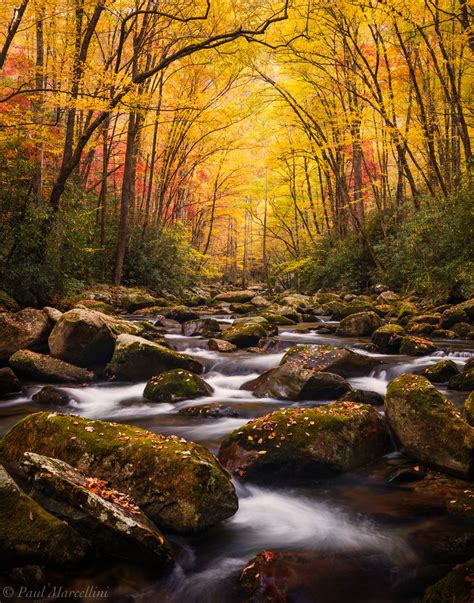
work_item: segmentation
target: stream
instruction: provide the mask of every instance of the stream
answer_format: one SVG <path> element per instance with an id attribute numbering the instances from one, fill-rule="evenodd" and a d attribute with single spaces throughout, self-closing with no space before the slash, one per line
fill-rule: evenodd
<path id="1" fill-rule="evenodd" d="M 204 533 L 187 538 L 168 535 L 175 548 L 177 564 L 170 576 L 160 578 L 148 569 L 119 563 L 98 565 L 60 575 L 53 573 L 50 578 L 72 589 L 91 585 L 107 589 L 109 601 L 122 601 L 186 603 L 217 603 L 242 600 L 237 576 L 255 554 L 263 550 L 319 553 L 346 552 L 356 557 L 369 551 L 384 558 L 391 571 L 362 586 L 356 573 L 343 576 L 352 595 L 348 600 L 383 603 L 415 601 L 426 585 L 436 580 L 445 561 L 436 564 L 419 550 L 421 541 L 429 551 L 429 537 L 452 538 L 466 530 L 461 521 L 449 516 L 428 498 L 403 486 L 389 484 L 384 477 L 387 467 L 396 467 L 400 456 L 395 450 L 374 467 L 353 472 L 333 479 L 312 481 L 283 488 L 252 485 L 235 482 L 239 498 L 239 510 L 233 517 Z M 452 359 L 461 367 L 474 353 L 466 341 L 439 341 L 440 352 L 419 358 L 373 354 L 360 348 L 368 339 L 349 339 L 319 334 L 308 322 L 293 327 L 280 327 L 277 350 L 263 355 L 241 351 L 230 354 L 209 351 L 205 338 L 181 336 L 177 327 L 166 334 L 174 348 L 191 355 L 206 364 L 204 379 L 214 388 L 213 396 L 172 404 L 159 404 L 146 401 L 142 396 L 145 383 L 95 383 L 89 386 L 62 388 L 75 398 L 66 411 L 90 418 L 124 422 L 158 433 L 173 434 L 202 444 L 216 454 L 223 437 L 252 418 L 282 407 L 322 405 L 328 401 L 294 403 L 272 399 L 258 399 L 239 388 L 243 383 L 278 365 L 286 348 L 299 343 L 345 345 L 381 359 L 382 363 L 369 376 L 348 379 L 353 387 L 385 394 L 388 383 L 400 373 L 417 372 L 441 359 Z M 42 386 L 32 383 L 27 385 L 21 395 L 9 397 L 0 403 L 0 437 L 22 416 L 43 409 L 30 399 Z M 210 402 L 224 404 L 238 410 L 239 418 L 204 418 L 178 415 L 179 408 Z M 338 601 L 337 596 L 310 596 L 296 593 L 291 601 Z M 465 396 L 449 392 L 451 399 L 460 406 Z M 339 581 L 342 577 L 336 572 L 332 578 Z M 65 413 L 64 407 L 51 408 Z M 212 316 L 226 322 L 226 317 Z M 456 549 L 452 555 L 455 563 Z"/>

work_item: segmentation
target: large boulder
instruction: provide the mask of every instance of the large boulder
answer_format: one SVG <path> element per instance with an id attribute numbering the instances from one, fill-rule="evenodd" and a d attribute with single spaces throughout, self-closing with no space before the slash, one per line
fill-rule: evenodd
<path id="1" fill-rule="evenodd" d="M 471 368 L 460 373 L 454 375 L 450 377 L 448 384 L 448 388 L 452 390 L 465 391 L 474 391 L 474 367 Z"/>
<path id="2" fill-rule="evenodd" d="M 178 368 L 199 374 L 203 372 L 203 365 L 189 356 L 167 348 L 161 345 L 136 336 L 124 334 L 120 335 L 117 339 L 113 356 L 108 367 L 109 372 L 116 378 L 124 381 L 146 380 L 160 373 Z"/>
<path id="3" fill-rule="evenodd" d="M 382 325 L 380 317 L 374 312 L 357 312 L 359 313 L 352 314 L 342 319 L 337 329 L 336 334 L 340 336 L 349 337 L 358 337 L 369 336 Z"/>
<path id="4" fill-rule="evenodd" d="M 339 474 L 371 462 L 388 451 L 389 439 L 382 418 L 372 406 L 346 402 L 339 402 L 315 408 L 286 408 L 255 419 L 234 431 L 223 440 L 219 452 L 219 459 L 228 470 L 244 478 L 260 480 L 291 477 L 325 477 Z"/>
<path id="5" fill-rule="evenodd" d="M 211 338 L 208 342 L 208 348 L 213 351 L 216 351 L 222 353 L 229 353 L 237 351 L 237 346 L 225 340 L 217 338 Z"/>
<path id="6" fill-rule="evenodd" d="M 321 400 L 336 399 L 352 389 L 349 383 L 339 375 L 328 372 L 323 372 L 313 369 L 306 369 L 295 363 L 287 363 L 273 369 L 268 370 L 255 379 L 243 384 L 242 389 L 249 390 L 257 397 L 270 397 L 294 401 L 309 400 Z"/>
<path id="7" fill-rule="evenodd" d="M 5 368 L 0 368 L 0 397 L 8 394 L 20 392 L 22 388 L 20 381 L 12 369 L 8 367 L 3 367 Z"/>
<path id="8" fill-rule="evenodd" d="M 471 299 L 451 307 L 444 310 L 441 317 L 440 326 L 445 329 L 449 329 L 453 325 L 457 323 L 464 322 L 468 323 L 474 321 L 474 299 Z"/>
<path id="9" fill-rule="evenodd" d="M 455 362 L 451 360 L 442 360 L 430 366 L 423 370 L 421 374 L 433 383 L 444 383 L 448 381 L 453 376 L 458 374 L 459 370 Z"/>
<path id="10" fill-rule="evenodd" d="M 93 547 L 106 556 L 110 556 L 141 564 L 150 565 L 157 569 L 169 565 L 172 560 L 170 547 L 158 529 L 141 511 L 130 497 L 113 489 L 103 480 L 84 476 L 67 463 L 57 459 L 27 452 L 24 456 L 22 468 L 32 481 L 33 487 L 31 495 L 35 500 L 50 512 L 73 527 L 85 538 L 93 543 Z"/>
<path id="11" fill-rule="evenodd" d="M 84 368 L 73 365 L 56 358 L 28 350 L 19 350 L 12 355 L 9 361 L 12 368 L 31 379 L 49 382 L 74 383 L 91 382 L 94 378 L 94 373 Z"/>
<path id="12" fill-rule="evenodd" d="M 265 310 L 259 314 L 266 319 L 270 324 L 277 326 L 290 326 L 296 324 L 299 320 L 294 320 L 285 316 L 278 314 L 273 311 Z"/>
<path id="13" fill-rule="evenodd" d="M 367 376 L 374 367 L 380 364 L 380 361 L 365 354 L 358 353 L 343 347 L 335 346 L 301 345 L 297 345 L 288 349 L 281 361 L 281 365 L 289 363 L 296 363 L 302 368 L 325 372 L 333 373 L 344 377 Z"/>
<path id="14" fill-rule="evenodd" d="M 214 297 L 214 302 L 240 303 L 246 303 L 251 301 L 255 296 L 255 291 L 247 290 L 242 290 L 240 291 L 230 291 L 221 293 Z"/>
<path id="15" fill-rule="evenodd" d="M 75 399 L 69 394 L 62 390 L 52 386 L 45 386 L 32 396 L 32 400 L 37 403 L 43 405 L 62 406 L 66 406 Z"/>
<path id="16" fill-rule="evenodd" d="M 403 327 L 395 324 L 387 324 L 376 329 L 372 334 L 372 341 L 376 346 L 379 352 L 390 354 L 399 352 L 401 341 L 405 334 Z"/>
<path id="17" fill-rule="evenodd" d="M 86 541 L 71 527 L 46 511 L 31 498 L 21 491 L 13 479 L 9 476 L 4 467 L 0 465 L 0 557 L 3 565 L 13 566 L 20 564 L 35 563 L 51 565 L 65 565 L 79 562 L 86 555 L 88 546 Z"/>
<path id="18" fill-rule="evenodd" d="M 200 377 L 188 371 L 181 369 L 175 369 L 157 375 L 148 381 L 144 391 L 144 397 L 151 401 L 169 403 L 206 396 L 210 396 L 214 389 Z"/>
<path id="19" fill-rule="evenodd" d="M 174 306 L 167 308 L 162 309 L 162 313 L 165 318 L 176 321 L 182 324 L 199 318 L 199 314 L 193 310 L 183 305 Z"/>
<path id="20" fill-rule="evenodd" d="M 394 432 L 407 454 L 425 464 L 444 472 L 464 478 L 472 478 L 474 474 L 474 430 L 462 417 L 455 405 L 443 395 L 423 376 L 411 374 L 403 374 L 393 380 L 389 385 L 385 400 L 385 413 Z"/>
<path id="21" fill-rule="evenodd" d="M 30 348 L 35 349 L 39 348 L 46 343 L 49 334 L 52 328 L 52 324 L 45 312 L 31 308 L 26 308 L 15 313 L 5 312 L 0 313 L 0 360 L 7 360 L 16 350 Z"/>
<path id="22" fill-rule="evenodd" d="M 89 368 L 107 363 L 112 357 L 115 341 L 118 335 L 123 333 L 134 334 L 141 332 L 140 328 L 128 321 L 107 315 L 94 310 L 80 309 L 76 308 L 63 314 L 54 327 L 48 341 L 51 354 L 55 357 L 75 365 Z"/>
<path id="23" fill-rule="evenodd" d="M 400 343 L 400 353 L 405 355 L 416 356 L 421 356 L 431 354 L 437 350 L 437 346 L 429 340 L 423 338 L 410 335 L 403 337 Z"/>
<path id="24" fill-rule="evenodd" d="M 266 308 L 270 306 L 271 306 L 271 302 L 264 297 L 262 296 L 255 296 L 250 300 L 253 305 L 258 308 Z"/>
<path id="25" fill-rule="evenodd" d="M 257 345 L 259 341 L 267 336 L 267 332 L 264 326 L 256 323 L 247 323 L 230 326 L 222 336 L 223 339 L 235 345 L 239 348 L 251 347 Z"/>
<path id="26" fill-rule="evenodd" d="M 21 462 L 24 452 L 32 452 L 46 456 L 53 456 L 70 464 L 83 474 L 108 481 L 113 488 L 130 496 L 148 517 L 158 525 L 182 533 L 191 532 L 208 527 L 234 514 L 238 505 L 234 488 L 228 476 L 212 454 L 203 446 L 189 442 L 175 436 L 164 437 L 136 427 L 102 421 L 89 420 L 75 416 L 43 412 L 28 415 L 13 426 L 3 439 L 3 457 L 6 463 L 16 466 Z"/>
<path id="27" fill-rule="evenodd" d="M 218 321 L 214 319 L 206 318 L 202 318 L 185 322 L 182 326 L 182 331 L 183 335 L 188 336 L 192 336 L 213 337 L 220 332 L 220 325 Z"/>

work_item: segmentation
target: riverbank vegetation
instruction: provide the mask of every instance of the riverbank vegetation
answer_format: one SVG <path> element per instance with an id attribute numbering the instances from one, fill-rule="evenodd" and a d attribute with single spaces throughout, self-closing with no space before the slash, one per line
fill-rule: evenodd
<path id="1" fill-rule="evenodd" d="M 96 283 L 114 283 L 177 292 L 192 285 L 220 281 L 242 285 L 257 279 L 277 288 L 292 287 L 307 292 L 334 287 L 361 292 L 378 282 L 443 301 L 459 301 L 473 295 L 473 192 L 469 172 L 472 163 L 469 112 L 472 53 L 472 16 L 466 2 L 456 0 L 272 2 L 171 2 L 83 0 L 5 0 L 0 9 L 0 279 L 4 288 L 22 303 L 38 305 L 58 295 L 70 295 Z"/>

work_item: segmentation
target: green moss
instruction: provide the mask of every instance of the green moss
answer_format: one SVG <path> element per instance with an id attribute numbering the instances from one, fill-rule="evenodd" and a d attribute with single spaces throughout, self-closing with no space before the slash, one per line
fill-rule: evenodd
<path id="1" fill-rule="evenodd" d="M 285 316 L 279 315 L 266 310 L 265 311 L 260 312 L 260 316 L 264 317 L 270 324 L 280 326 L 288 326 L 293 325 L 297 322 Z"/>
<path id="2" fill-rule="evenodd" d="M 196 375 L 188 371 L 181 369 L 175 369 L 153 377 L 147 384 L 144 391 L 144 397 L 152 401 L 169 403 L 182 400 L 193 399 L 198 397 L 212 394 L 212 388 L 202 379 Z"/>
<path id="3" fill-rule="evenodd" d="M 400 353 L 402 354 L 414 356 L 420 356 L 430 354 L 436 350 L 437 346 L 430 341 L 419 337 L 413 336 L 406 336 L 402 338 L 400 345 Z"/>
<path id="4" fill-rule="evenodd" d="M 426 590 L 421 600 L 421 603 L 471 603 L 472 599 L 474 570 L 474 558 L 469 561 L 461 565 L 457 565 L 449 574 Z"/>
<path id="5" fill-rule="evenodd" d="M 451 360 L 445 360 L 436 363 L 428 367 L 424 370 L 422 374 L 430 381 L 434 383 L 441 383 L 446 382 L 454 375 L 458 374 L 459 370 L 455 362 Z"/>
<path id="6" fill-rule="evenodd" d="M 448 388 L 451 389 L 461 391 L 470 391 L 474 390 L 474 368 L 472 368 L 467 371 L 458 374 L 451 377 L 448 383 Z"/>

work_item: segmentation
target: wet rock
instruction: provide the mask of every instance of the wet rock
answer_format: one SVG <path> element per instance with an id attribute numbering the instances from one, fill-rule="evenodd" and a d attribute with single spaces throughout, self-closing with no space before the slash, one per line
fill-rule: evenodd
<path id="1" fill-rule="evenodd" d="M 149 380 L 144 391 L 144 397 L 152 401 L 169 403 L 206 396 L 211 396 L 214 389 L 200 377 L 188 371 L 181 369 L 176 369 L 159 374 Z"/>
<path id="2" fill-rule="evenodd" d="M 297 345 L 290 348 L 282 359 L 280 364 L 295 363 L 302 368 L 333 373 L 344 377 L 367 376 L 374 367 L 380 364 L 379 360 L 364 354 L 360 354 L 343 347 L 335 346 Z"/>
<path id="3" fill-rule="evenodd" d="M 86 369 L 76 366 L 53 357 L 27 350 L 19 350 L 12 355 L 9 362 L 14 369 L 28 378 L 41 381 L 61 383 L 80 383 L 92 381 L 95 377 L 94 373 Z"/>
<path id="4" fill-rule="evenodd" d="M 20 381 L 12 369 L 8 367 L 0 368 L 0 397 L 8 394 L 20 392 L 22 388 Z"/>
<path id="5" fill-rule="evenodd" d="M 216 338 L 213 338 L 208 340 L 208 348 L 213 351 L 217 351 L 223 353 L 229 353 L 237 351 L 237 346 L 225 340 Z"/>
<path id="6" fill-rule="evenodd" d="M 203 405 L 191 406 L 183 408 L 178 411 L 179 415 L 207 418 L 216 418 L 239 417 L 239 413 L 231 407 L 220 404 L 207 404 Z"/>
<path id="7" fill-rule="evenodd" d="M 169 349 L 163 346 L 132 335 L 120 335 L 117 339 L 113 356 L 108 367 L 109 372 L 117 379 L 134 381 L 135 380 L 146 380 L 160 373 L 178 368 L 199 374 L 203 372 L 203 365 L 189 356 Z"/>
<path id="8" fill-rule="evenodd" d="M 228 476 L 211 453 L 204 447 L 173 436 L 165 437 L 131 426 L 54 413 L 42 412 L 28 415 L 13 426 L 3 439 L 3 457 L 6 463 L 16 467 L 21 462 L 24 452 L 33 452 L 46 456 L 53 456 L 68 463 L 82 473 L 108 481 L 113 488 L 130 496 L 148 517 L 159 526 L 183 533 L 195 531 L 212 525 L 234 514 L 238 505 L 234 488 Z"/>
<path id="9" fill-rule="evenodd" d="M 375 312 L 360 312 L 350 315 L 341 320 L 335 335 L 347 337 L 357 337 L 370 336 L 377 329 L 381 326 L 381 319 Z"/>
<path id="10" fill-rule="evenodd" d="M 457 335 L 454 331 L 450 330 L 442 329 L 436 329 L 430 333 L 432 338 L 437 338 L 454 339 L 458 336 Z"/>
<path id="11" fill-rule="evenodd" d="M 216 302 L 241 303 L 246 303 L 251 301 L 255 296 L 255 291 L 247 290 L 243 290 L 239 291 L 230 291 L 221 293 L 214 297 L 213 301 Z"/>
<path id="12" fill-rule="evenodd" d="M 295 324 L 299 321 L 293 320 L 285 316 L 280 315 L 270 311 L 261 311 L 261 316 L 265 318 L 270 324 L 280 326 L 290 326 Z"/>
<path id="13" fill-rule="evenodd" d="M 421 599 L 421 603 L 470 603 L 472 600 L 472 586 L 474 579 L 474 559 L 471 560 L 461 565 L 457 565 L 454 569 L 438 582 L 427 589 Z"/>
<path id="14" fill-rule="evenodd" d="M 163 309 L 162 313 L 165 318 L 176 321 L 182 324 L 194 320 L 199 319 L 199 314 L 193 310 L 185 306 L 181 305 L 179 306 L 175 306 L 168 308 Z"/>
<path id="15" fill-rule="evenodd" d="M 387 477 L 387 481 L 392 484 L 394 483 L 398 484 L 409 483 L 420 480 L 424 478 L 426 474 L 426 470 L 422 466 L 418 465 L 404 465 L 391 470 Z"/>
<path id="16" fill-rule="evenodd" d="M 452 390 L 463 391 L 474 391 L 474 367 L 452 376 L 449 380 L 448 384 L 448 388 Z"/>
<path id="17" fill-rule="evenodd" d="M 33 395 L 32 400 L 37 403 L 42 404 L 60 406 L 65 406 L 75 399 L 72 396 L 65 392 L 57 388 L 50 386 L 44 386 L 40 391 Z"/>
<path id="18" fill-rule="evenodd" d="M 225 468 L 243 478 L 263 480 L 293 477 L 325 477 L 342 473 L 366 464 L 386 453 L 389 445 L 388 434 L 381 417 L 373 407 L 349 402 L 338 402 L 315 408 L 286 408 L 255 419 L 234 431 L 223 440 L 218 457 Z"/>
<path id="19" fill-rule="evenodd" d="M 392 324 L 387 324 L 376 329 L 372 334 L 372 341 L 376 346 L 379 352 L 389 354 L 399 352 L 401 341 L 405 333 L 404 329 L 400 325 Z"/>
<path id="20" fill-rule="evenodd" d="M 222 337 L 225 340 L 235 345 L 239 348 L 251 347 L 257 345 L 259 341 L 267 336 L 267 331 L 262 325 L 255 323 L 247 323 L 232 326 L 226 330 Z"/>
<path id="21" fill-rule="evenodd" d="M 423 370 L 421 374 L 433 383 L 443 383 L 448 381 L 454 375 L 456 375 L 460 372 L 455 362 L 451 360 L 444 360 L 436 363 L 430 366 Z"/>
<path id="22" fill-rule="evenodd" d="M 462 413 L 465 420 L 474 428 L 474 392 L 471 392 L 464 402 L 463 409 Z"/>
<path id="23" fill-rule="evenodd" d="M 33 486 L 31 496 L 51 513 L 74 528 L 104 555 L 153 566 L 156 570 L 170 565 L 172 560 L 170 547 L 158 529 L 140 510 L 128 496 L 109 488 L 106 481 L 86 477 L 65 462 L 49 457 L 27 452 L 24 456 L 22 467 L 32 480 Z"/>
<path id="24" fill-rule="evenodd" d="M 250 301 L 255 307 L 260 308 L 265 308 L 271 306 L 271 302 L 266 299 L 265 297 L 261 296 L 254 296 Z"/>
<path id="25" fill-rule="evenodd" d="M 367 390 L 353 389 L 342 396 L 338 401 L 350 401 L 363 404 L 370 404 L 376 406 L 382 406 L 384 403 L 384 396 L 376 392 Z"/>
<path id="26" fill-rule="evenodd" d="M 434 329 L 433 325 L 426 323 L 412 323 L 406 326 L 406 330 L 407 334 L 418 336 L 419 335 L 429 335 Z"/>
<path id="27" fill-rule="evenodd" d="M 422 376 L 404 373 L 392 381 L 389 385 L 385 399 L 385 414 L 396 436 L 408 454 L 425 464 L 450 474 L 469 479 L 474 475 L 474 429 L 463 420 L 455 405 L 444 396 Z"/>
<path id="28" fill-rule="evenodd" d="M 74 309 L 63 314 L 54 327 L 48 341 L 51 354 L 55 357 L 77 366 L 91 368 L 97 365 L 106 364 L 112 357 L 115 341 L 118 335 L 122 333 L 135 334 L 140 333 L 141 329 L 133 323 L 92 310 Z"/>
<path id="29" fill-rule="evenodd" d="M 267 336 L 274 336 L 278 335 L 278 328 L 276 325 L 270 324 L 268 320 L 261 316 L 252 316 L 250 317 L 246 317 L 236 318 L 233 323 L 233 326 L 236 326 L 246 324 L 259 324 L 265 329 Z"/>
<path id="30" fill-rule="evenodd" d="M 27 308 L 14 313 L 6 312 L 0 313 L 0 360 L 7 360 L 12 354 L 21 349 L 37 349 L 46 343 L 49 334 L 52 328 L 52 324 L 45 312 L 31 308 Z"/>
<path id="31" fill-rule="evenodd" d="M 243 384 L 242 389 L 252 391 L 255 396 L 260 398 L 267 397 L 296 401 L 300 400 L 321 400 L 336 399 L 345 393 L 351 390 L 351 386 L 344 378 L 339 375 L 328 372 L 323 372 L 312 369 L 305 369 L 295 363 L 287 363 L 276 368 L 268 370 L 255 379 Z"/>
<path id="32" fill-rule="evenodd" d="M 65 565 L 79 562 L 86 554 L 88 546 L 86 541 L 71 527 L 46 511 L 31 498 L 21 491 L 13 479 L 9 476 L 4 467 L 0 465 L 0 555 L 3 564 L 9 566 L 17 564 L 37 563 L 51 565 Z"/>
<path id="33" fill-rule="evenodd" d="M 400 353 L 406 355 L 417 356 L 421 356 L 431 354 L 437 350 L 437 346 L 430 341 L 419 337 L 413 336 L 406 336 L 402 338 L 400 345 Z"/>
<path id="34" fill-rule="evenodd" d="M 0 312 L 18 312 L 20 309 L 20 307 L 16 300 L 5 291 L 0 289 Z"/>
<path id="35" fill-rule="evenodd" d="M 451 326 L 450 330 L 460 337 L 463 338 L 467 337 L 470 331 L 471 331 L 471 327 L 468 323 L 462 322 L 458 322 Z"/>
<path id="36" fill-rule="evenodd" d="M 198 319 L 185 322 L 182 326 L 182 331 L 183 335 L 188 336 L 192 336 L 213 337 L 220 332 L 220 325 L 218 321 L 213 319 L 207 318 Z"/>

